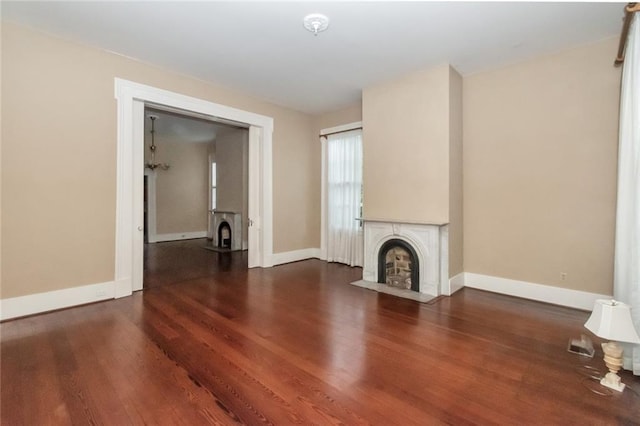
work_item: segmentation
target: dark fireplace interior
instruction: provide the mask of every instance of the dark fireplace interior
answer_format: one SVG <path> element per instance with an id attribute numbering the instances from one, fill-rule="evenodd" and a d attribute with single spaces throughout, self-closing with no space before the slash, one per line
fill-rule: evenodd
<path id="1" fill-rule="evenodd" d="M 231 228 L 228 222 L 222 221 L 218 227 L 218 247 L 231 249 Z"/>
<path id="2" fill-rule="evenodd" d="M 419 271 L 418 258 L 416 252 L 410 244 L 400 239 L 393 239 L 384 243 L 379 252 L 378 257 L 378 282 L 394 287 L 408 290 L 419 291 Z"/>

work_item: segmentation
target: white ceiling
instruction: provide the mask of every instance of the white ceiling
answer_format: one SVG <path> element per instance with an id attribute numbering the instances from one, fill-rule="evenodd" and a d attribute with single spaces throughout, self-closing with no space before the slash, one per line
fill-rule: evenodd
<path id="1" fill-rule="evenodd" d="M 50 33 L 115 52 L 244 92 L 253 96 L 304 112 L 315 114 L 338 109 L 359 100 L 363 88 L 417 70 L 448 62 L 465 75 L 619 35 L 622 23 L 624 3 L 424 2 L 310 2 L 306 1 L 270 2 L 109 2 L 15 2 L 3 0 L 1 4 L 3 19 L 18 22 Z M 330 19 L 329 30 L 316 36 L 303 29 L 302 16 L 313 12 L 325 13 Z M 611 51 L 612 64 L 617 52 Z"/>

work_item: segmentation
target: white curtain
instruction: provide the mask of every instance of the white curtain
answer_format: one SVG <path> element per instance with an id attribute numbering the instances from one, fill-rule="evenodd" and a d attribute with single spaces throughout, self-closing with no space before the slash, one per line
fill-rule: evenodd
<path id="1" fill-rule="evenodd" d="M 362 133 L 360 129 L 328 136 L 326 141 L 327 159 L 327 261 L 343 263 L 353 266 L 363 266 L 363 236 L 360 222 L 355 219 L 361 217 L 362 185 Z"/>
<path id="2" fill-rule="evenodd" d="M 623 72 L 620 111 L 618 177 L 614 273 L 614 298 L 630 305 L 636 330 L 640 332 L 640 23 L 636 13 L 632 21 L 627 41 Z M 632 370 L 635 375 L 640 375 L 640 345 L 626 344 L 624 352 L 624 369 Z"/>

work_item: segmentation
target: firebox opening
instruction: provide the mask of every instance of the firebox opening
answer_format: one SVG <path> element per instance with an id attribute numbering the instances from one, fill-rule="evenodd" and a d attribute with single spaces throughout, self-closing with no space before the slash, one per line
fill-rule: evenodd
<path id="1" fill-rule="evenodd" d="M 378 255 L 378 282 L 393 287 L 419 292 L 419 270 L 418 257 L 413 247 L 405 241 L 398 239 L 391 239 L 383 244 Z"/>
<path id="2" fill-rule="evenodd" d="M 228 222 L 222 221 L 218 227 L 218 247 L 231 249 L 231 244 L 232 240 L 231 236 L 231 228 Z"/>

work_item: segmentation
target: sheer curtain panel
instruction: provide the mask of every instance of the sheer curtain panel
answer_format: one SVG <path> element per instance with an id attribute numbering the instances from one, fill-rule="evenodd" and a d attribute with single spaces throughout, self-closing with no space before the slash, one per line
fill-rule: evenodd
<path id="1" fill-rule="evenodd" d="M 328 136 L 326 141 L 327 155 L 327 261 L 343 263 L 353 266 L 363 266 L 363 235 L 360 223 L 357 219 L 361 216 L 362 194 L 362 133 L 360 129 Z"/>
<path id="2" fill-rule="evenodd" d="M 640 23 L 637 11 L 633 17 L 628 35 L 622 80 L 620 112 L 618 172 L 618 194 L 617 203 L 614 272 L 614 298 L 632 306 L 631 312 L 636 330 L 640 332 Z M 640 345 L 626 344 L 624 350 L 624 369 L 632 370 L 635 375 L 640 375 Z"/>

